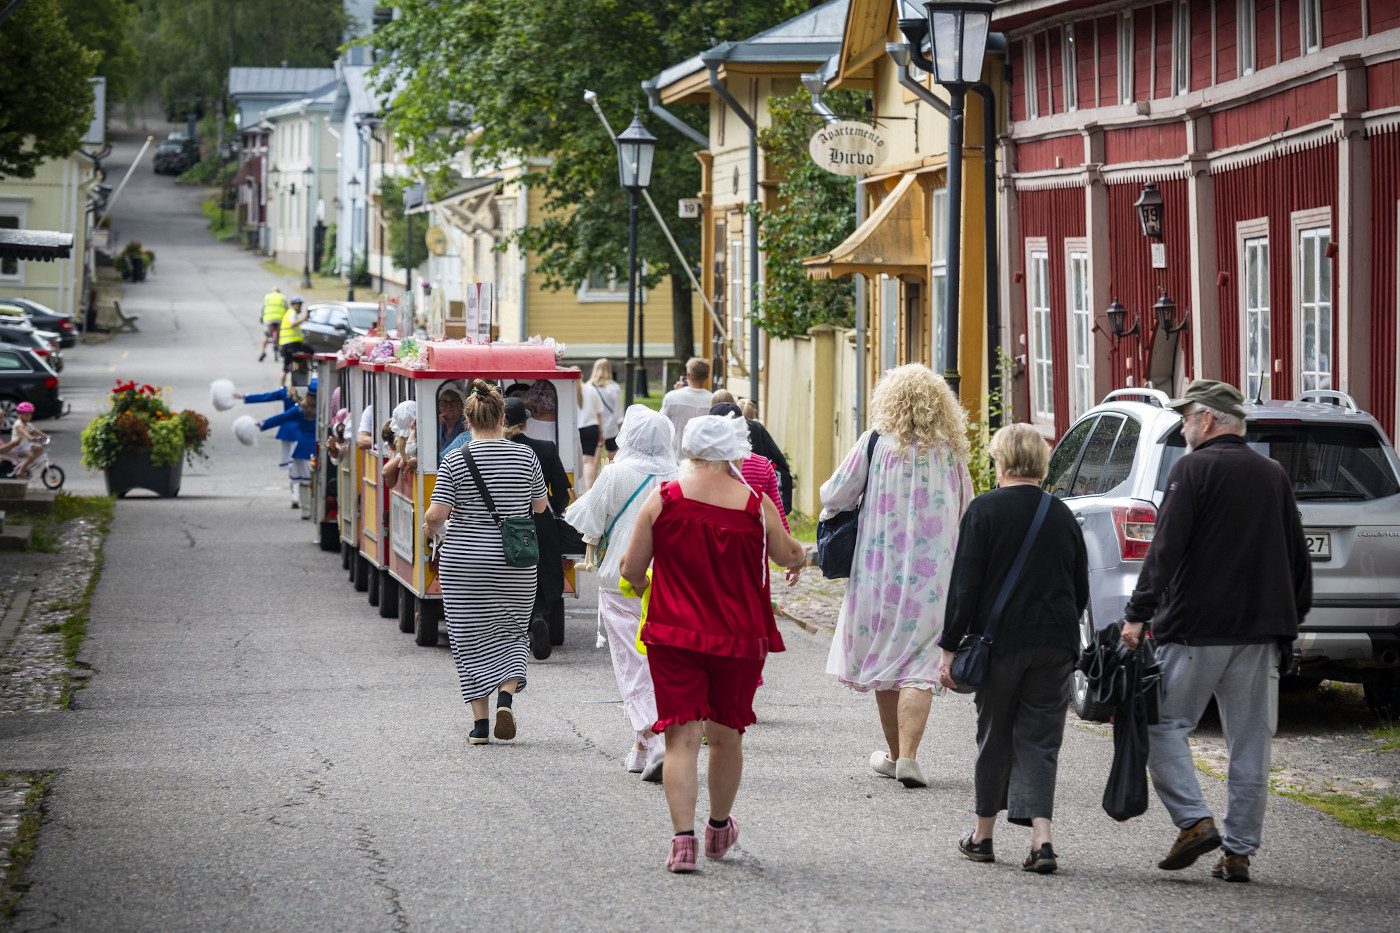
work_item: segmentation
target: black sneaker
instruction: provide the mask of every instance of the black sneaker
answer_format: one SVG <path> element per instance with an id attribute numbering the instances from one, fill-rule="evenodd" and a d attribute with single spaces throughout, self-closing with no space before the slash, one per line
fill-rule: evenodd
<path id="1" fill-rule="evenodd" d="M 1032 849 L 1029 856 L 1023 861 L 1022 870 L 1030 872 L 1045 874 L 1055 873 L 1057 866 L 1056 857 L 1051 844 L 1047 842 L 1038 849 Z"/>
<path id="2" fill-rule="evenodd" d="M 552 650 L 548 620 L 543 614 L 537 613 L 532 615 L 529 625 L 529 646 L 532 656 L 537 660 L 544 660 L 550 657 Z"/>
<path id="3" fill-rule="evenodd" d="M 475 720 L 474 726 L 469 735 L 469 743 L 473 745 L 483 745 L 489 743 L 490 721 L 486 719 Z"/>
<path id="4" fill-rule="evenodd" d="M 973 832 L 968 832 L 959 841 L 958 848 L 968 859 L 977 862 L 995 862 L 992 839 L 988 837 L 980 842 L 973 843 Z"/>

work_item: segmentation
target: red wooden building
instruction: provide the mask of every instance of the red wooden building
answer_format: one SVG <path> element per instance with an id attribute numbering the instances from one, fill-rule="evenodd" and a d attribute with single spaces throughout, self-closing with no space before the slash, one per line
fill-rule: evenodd
<path id="1" fill-rule="evenodd" d="M 993 26 L 1007 35 L 1012 88 L 1002 164 L 1003 304 L 1011 349 L 1023 366 L 1015 405 L 1055 438 L 1110 388 L 1152 383 L 1172 393 L 1194 376 L 1221 378 L 1266 398 L 1290 398 L 1311 387 L 1346 390 L 1395 436 L 1397 425 L 1397 252 L 1400 248 L 1400 0 L 1174 0 L 1154 3 L 1081 0 L 1001 0 Z M 1162 246 L 1142 235 L 1134 205 L 1150 182 L 1163 198 Z M 1180 333 L 1163 332 L 1153 307 L 1165 291 L 1188 324 Z M 1123 337 L 1115 337 L 1106 310 L 1115 298 L 1127 309 Z"/>

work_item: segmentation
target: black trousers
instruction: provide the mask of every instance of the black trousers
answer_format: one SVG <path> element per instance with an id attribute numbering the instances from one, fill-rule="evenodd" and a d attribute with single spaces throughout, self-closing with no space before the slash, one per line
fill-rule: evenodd
<path id="1" fill-rule="evenodd" d="M 987 681 L 974 697 L 978 715 L 978 753 L 974 770 L 975 813 L 981 817 L 993 817 L 1006 809 L 1010 823 L 1029 826 L 1034 817 L 1052 818 L 1058 758 L 1064 730 L 1073 660 L 1072 653 L 1061 647 L 1025 647 L 992 658 Z"/>

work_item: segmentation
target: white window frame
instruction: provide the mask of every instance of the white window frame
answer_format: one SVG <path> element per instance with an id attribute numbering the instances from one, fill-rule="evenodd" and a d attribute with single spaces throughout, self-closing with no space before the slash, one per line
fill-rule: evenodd
<path id="1" fill-rule="evenodd" d="M 1190 92 L 1190 65 L 1191 13 L 1189 0 L 1178 0 L 1173 11 L 1173 62 L 1172 75 L 1173 95 L 1180 95 Z"/>
<path id="2" fill-rule="evenodd" d="M 13 229 L 22 230 L 27 229 L 27 216 L 28 206 L 27 202 L 18 200 L 0 200 L 0 215 L 16 217 L 18 225 Z M 4 273 L 3 268 L 3 263 L 0 263 L 0 281 L 8 283 L 24 283 L 25 264 L 24 260 L 14 259 L 14 273 Z"/>
<path id="3" fill-rule="evenodd" d="M 1134 97 L 1134 64 L 1133 60 L 1134 44 L 1134 26 L 1132 10 L 1125 10 L 1118 19 L 1118 96 L 1121 104 L 1132 104 Z"/>
<path id="4" fill-rule="evenodd" d="M 744 239 L 731 239 L 729 245 L 729 266 L 727 278 L 730 306 L 730 332 L 733 351 L 747 366 L 748 326 L 746 311 L 747 288 L 745 288 L 747 272 L 745 265 L 746 252 Z"/>
<path id="5" fill-rule="evenodd" d="M 1064 99 L 1066 112 L 1076 111 L 1078 107 L 1077 66 L 1077 56 L 1075 27 L 1073 23 L 1067 23 L 1063 28 L 1062 48 L 1064 84 Z"/>
<path id="6" fill-rule="evenodd" d="M 1065 240 L 1067 359 L 1069 370 L 1069 420 L 1075 420 L 1095 405 L 1094 360 L 1094 322 L 1092 304 L 1092 279 L 1089 246 L 1087 238 L 1070 238 Z M 1076 282 L 1080 287 L 1076 295 Z"/>
<path id="7" fill-rule="evenodd" d="M 1258 218 L 1236 224 L 1236 244 L 1239 294 L 1239 333 L 1241 389 L 1252 398 L 1257 391 L 1258 397 L 1266 400 L 1273 397 L 1274 361 L 1272 354 L 1272 338 L 1274 318 L 1270 288 L 1273 260 L 1267 218 Z M 1249 342 L 1251 320 L 1254 316 L 1261 318 L 1263 360 L 1258 361 L 1259 384 L 1252 382 L 1253 372 Z M 1263 302 L 1251 306 L 1249 299 L 1251 273 L 1261 280 L 1256 282 L 1256 293 Z M 1252 252 L 1261 246 L 1263 251 L 1263 269 L 1252 269 L 1250 262 Z"/>
<path id="8" fill-rule="evenodd" d="M 1037 90 L 1038 82 L 1036 63 L 1036 41 L 1033 35 L 1024 40 L 1025 51 L 1026 107 L 1027 119 L 1033 119 L 1039 117 L 1039 106 Z"/>
<path id="9" fill-rule="evenodd" d="M 1299 0 L 1300 45 L 1303 53 L 1306 54 L 1319 51 L 1322 45 L 1322 27 L 1321 0 Z"/>
<path id="10" fill-rule="evenodd" d="M 1239 76 L 1245 76 L 1254 73 L 1257 66 L 1257 27 L 1255 7 L 1255 0 L 1237 0 L 1236 22 L 1237 36 L 1238 68 Z"/>
<path id="11" fill-rule="evenodd" d="M 587 278 L 580 285 L 576 292 L 577 300 L 581 303 L 625 303 L 628 299 L 628 292 L 626 283 L 620 283 L 617 277 L 616 270 L 610 270 L 607 288 L 595 288 Z M 477 270 L 476 275 L 484 277 L 481 270 Z"/>
<path id="12" fill-rule="evenodd" d="M 1292 298 L 1294 375 L 1298 393 L 1314 389 L 1333 389 L 1337 384 L 1336 358 L 1332 348 L 1337 325 L 1331 287 L 1335 273 L 1332 259 L 1326 256 L 1327 245 L 1333 242 L 1331 208 L 1323 208 L 1297 212 L 1291 214 Z M 1305 358 L 1305 327 L 1310 323 L 1316 326 L 1326 315 L 1326 350 L 1329 369 L 1320 369 L 1321 356 L 1315 347 L 1312 359 Z M 1316 262 L 1316 274 L 1326 268 L 1328 287 L 1325 294 L 1305 295 L 1303 277 L 1308 259 Z M 1304 257 L 1310 241 L 1318 242 L 1324 235 L 1326 240 L 1311 257 Z M 1314 274 L 1315 288 L 1320 282 L 1320 275 Z"/>
<path id="13" fill-rule="evenodd" d="M 1050 260 L 1047 241 L 1043 238 L 1026 239 L 1026 285 L 1027 351 L 1032 423 L 1053 433 L 1055 416 L 1053 338 L 1050 286 Z"/>
<path id="14" fill-rule="evenodd" d="M 933 369 L 939 373 L 944 360 L 946 332 L 944 326 L 944 309 L 947 299 L 948 268 L 947 261 L 948 237 L 948 188 L 941 187 L 932 189 L 931 195 L 932 225 L 930 283 L 929 301 L 932 314 L 932 324 L 930 328 L 931 358 L 934 362 Z"/>

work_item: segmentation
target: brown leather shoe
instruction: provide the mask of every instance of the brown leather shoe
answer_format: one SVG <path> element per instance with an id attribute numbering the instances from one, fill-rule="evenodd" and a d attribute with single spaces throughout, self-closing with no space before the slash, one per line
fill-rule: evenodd
<path id="1" fill-rule="evenodd" d="M 1221 839 L 1211 817 L 1201 819 L 1191 826 L 1180 831 L 1174 844 L 1166 857 L 1157 864 L 1160 869 L 1172 871 L 1183 869 L 1193 864 L 1200 856 L 1221 846 Z"/>
<path id="2" fill-rule="evenodd" d="M 1228 882 L 1250 882 L 1249 868 L 1250 864 L 1250 857 L 1225 851 L 1212 868 L 1212 875 Z"/>

